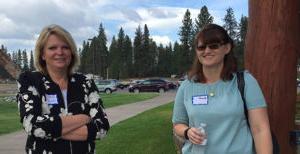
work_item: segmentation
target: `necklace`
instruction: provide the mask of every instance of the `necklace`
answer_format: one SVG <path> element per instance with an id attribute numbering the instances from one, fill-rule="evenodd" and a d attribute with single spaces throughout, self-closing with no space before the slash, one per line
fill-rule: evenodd
<path id="1" fill-rule="evenodd" d="M 211 91 L 207 94 L 211 97 L 214 97 L 215 95 L 216 94 L 212 91 Z"/>
<path id="2" fill-rule="evenodd" d="M 214 88 L 212 87 L 208 87 L 207 92 L 208 96 L 210 97 L 214 97 L 216 93 L 215 92 Z"/>

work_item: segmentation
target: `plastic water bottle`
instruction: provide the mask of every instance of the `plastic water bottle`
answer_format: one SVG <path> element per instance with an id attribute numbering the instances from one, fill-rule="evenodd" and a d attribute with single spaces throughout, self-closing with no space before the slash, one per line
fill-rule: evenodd
<path id="1" fill-rule="evenodd" d="M 200 132 L 201 133 L 206 135 L 206 131 L 205 130 L 207 125 L 204 123 L 200 123 L 200 127 L 198 127 L 198 129 Z M 206 137 L 200 145 L 207 145 L 207 139 Z"/>
<path id="2" fill-rule="evenodd" d="M 193 144 L 192 150 L 192 154 L 205 154 L 205 150 L 207 143 L 207 137 L 206 140 L 205 138 L 201 144 Z M 200 126 L 197 128 L 201 134 L 205 134 L 206 136 L 206 130 L 205 130 L 207 125 L 204 123 L 200 123 Z"/>

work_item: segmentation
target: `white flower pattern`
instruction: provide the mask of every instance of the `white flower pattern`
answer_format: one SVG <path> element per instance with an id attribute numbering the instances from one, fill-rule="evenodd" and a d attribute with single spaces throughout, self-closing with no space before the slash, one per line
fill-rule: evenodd
<path id="1" fill-rule="evenodd" d="M 46 134 L 44 130 L 42 128 L 38 128 L 34 130 L 34 135 L 35 137 L 44 138 Z"/>
<path id="2" fill-rule="evenodd" d="M 29 97 L 27 94 L 24 94 L 22 98 L 23 98 L 24 101 L 27 101 Z"/>
<path id="3" fill-rule="evenodd" d="M 98 103 L 99 98 L 100 98 L 98 93 L 96 92 L 98 91 L 93 91 L 95 92 L 90 93 L 89 97 L 89 101 L 90 105 L 95 104 L 93 103 Z"/>
<path id="4" fill-rule="evenodd" d="M 90 108 L 90 113 L 89 113 L 91 117 L 92 118 L 96 117 L 95 116 L 98 112 L 98 110 L 94 108 L 92 108 L 91 110 Z"/>
<path id="5" fill-rule="evenodd" d="M 17 87 L 19 93 L 20 91 L 21 85 L 17 80 L 16 83 L 17 81 Z"/>
<path id="6" fill-rule="evenodd" d="M 106 134 L 106 130 L 109 126 L 106 114 L 101 112 L 104 112 L 99 104 L 100 97 L 98 94 L 91 76 L 85 78 L 81 75 L 77 74 L 71 77 L 69 81 L 70 85 L 75 87 L 82 86 L 77 89 L 73 90 L 75 95 L 77 91 L 78 92 L 83 93 L 83 98 L 78 98 L 81 100 L 78 100 L 71 98 L 70 102 L 77 101 L 81 104 L 79 105 L 72 106 L 71 111 L 67 113 L 63 106 L 59 103 L 62 101 L 58 93 L 57 94 L 57 100 L 58 104 L 49 104 L 46 102 L 45 95 L 48 94 L 53 94 L 52 90 L 56 90 L 52 80 L 48 80 L 50 76 L 45 76 L 42 78 L 43 82 L 32 80 L 33 81 L 28 80 L 31 74 L 27 76 L 23 76 L 26 78 L 19 79 L 17 82 L 18 86 L 18 105 L 22 116 L 23 126 L 26 132 L 29 136 L 33 135 L 38 138 L 52 142 L 60 139 L 59 134 L 56 133 L 58 130 L 57 124 L 60 124 L 57 121 L 56 116 L 64 116 L 83 113 L 87 111 L 89 115 L 93 118 L 92 124 L 97 126 L 97 130 L 96 139 L 103 138 Z M 52 152 L 43 147 L 48 145 L 42 146 L 42 149 L 36 147 L 41 147 L 40 141 L 35 139 L 28 143 L 27 142 L 28 147 L 27 148 L 29 153 L 35 152 L 42 153 L 52 154 Z M 87 152 L 94 152 L 94 147 L 95 145 L 89 142 L 89 147 Z M 41 112 L 41 115 L 31 115 L 37 112 L 35 111 Z M 37 91 L 43 89 L 46 91 Z M 41 107 L 40 109 L 36 109 L 36 107 Z M 51 87 L 51 93 L 49 89 L 50 89 Z"/>
<path id="7" fill-rule="evenodd" d="M 23 126 L 25 130 L 26 133 L 30 135 L 31 134 L 32 126 L 31 119 L 32 121 L 33 115 L 29 114 L 31 115 L 26 116 L 28 117 L 25 116 L 23 120 Z"/>
<path id="8" fill-rule="evenodd" d="M 44 96 L 42 96 L 42 114 L 50 114 L 50 109 L 46 101 Z"/>
<path id="9" fill-rule="evenodd" d="M 28 91 L 31 91 L 34 96 L 38 96 L 39 95 L 35 87 L 31 86 L 29 86 L 28 89 Z"/>

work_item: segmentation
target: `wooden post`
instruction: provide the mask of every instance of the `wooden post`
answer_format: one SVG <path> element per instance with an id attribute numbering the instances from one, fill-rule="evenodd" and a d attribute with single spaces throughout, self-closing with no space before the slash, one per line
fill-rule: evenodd
<path id="1" fill-rule="evenodd" d="M 281 153 L 291 154 L 295 153 L 296 147 L 289 144 L 289 132 L 295 129 L 295 124 L 296 80 L 296 69 L 298 54 L 300 46 L 299 38 L 300 34 L 299 15 L 299 0 L 249 0 L 249 19 L 245 53 L 245 66 L 256 78 L 261 86 L 268 105 L 268 110 L 270 119 L 271 127 L 278 139 Z"/>

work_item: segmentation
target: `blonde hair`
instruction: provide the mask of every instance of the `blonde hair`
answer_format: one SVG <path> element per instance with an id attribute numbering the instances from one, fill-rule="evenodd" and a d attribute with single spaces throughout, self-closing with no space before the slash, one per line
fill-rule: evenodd
<path id="1" fill-rule="evenodd" d="M 36 70 L 37 70 L 44 74 L 48 74 L 47 68 L 46 67 L 46 63 L 42 58 L 44 48 L 47 42 L 50 35 L 55 35 L 64 41 L 70 47 L 71 53 L 71 61 L 69 66 L 68 67 L 68 75 L 72 74 L 78 67 L 80 63 L 79 54 L 78 56 L 76 45 L 70 33 L 60 26 L 58 25 L 53 24 L 45 27 L 44 27 L 39 36 L 35 46 L 34 59 L 34 63 Z"/>

